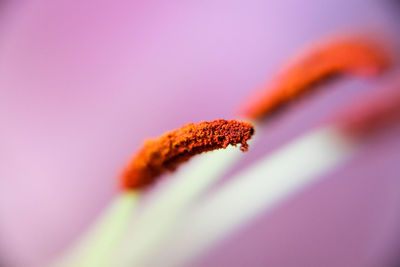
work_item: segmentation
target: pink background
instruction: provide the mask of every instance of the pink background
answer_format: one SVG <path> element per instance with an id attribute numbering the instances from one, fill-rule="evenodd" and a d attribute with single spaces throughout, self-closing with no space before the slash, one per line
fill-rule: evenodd
<path id="1" fill-rule="evenodd" d="M 0 185 L 0 261 L 6 266 L 36 266 L 47 262 L 77 237 L 116 193 L 116 178 L 124 164 L 145 137 L 154 136 L 188 122 L 233 117 L 234 111 L 244 98 L 268 79 L 280 65 L 301 47 L 330 34 L 359 30 L 371 30 L 398 40 L 400 6 L 393 1 L 369 0 L 198 1 L 155 1 L 34 0 L 30 1 L 6 1 L 0 4 Z M 400 143 L 397 137 L 400 132 L 398 128 L 367 145 L 360 156 L 326 176 L 319 184 L 296 196 L 271 214 L 262 215 L 247 227 L 194 263 L 198 266 L 388 266 L 399 259 L 395 253 L 399 246 L 400 197 L 399 164 Z M 327 118 L 368 91 L 378 87 L 380 82 L 348 79 L 330 85 L 322 92 L 298 103 L 267 129 L 261 140 L 244 159 L 239 168 Z"/>

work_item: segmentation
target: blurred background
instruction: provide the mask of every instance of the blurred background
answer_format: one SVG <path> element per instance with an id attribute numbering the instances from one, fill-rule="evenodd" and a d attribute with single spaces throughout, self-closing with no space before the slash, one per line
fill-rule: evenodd
<path id="1" fill-rule="evenodd" d="M 211 1 L 11 0 L 1 0 L 0 5 L 0 266 L 43 266 L 60 253 L 87 228 L 117 191 L 117 177 L 125 163 L 146 137 L 152 137 L 187 123 L 221 118 L 230 119 L 243 99 L 268 80 L 282 64 L 301 48 L 330 35 L 361 31 L 388 37 L 395 43 L 400 41 L 400 2 L 392 0 L 289 0 Z M 192 264 L 196 266 L 398 266 L 400 243 L 400 140 L 398 127 L 366 145 L 363 153 L 325 177 L 321 182 L 290 199 L 272 213 L 262 214 L 252 223 Z M 326 90 L 299 102 L 266 128 L 259 141 L 234 169 L 233 173 L 319 123 L 378 86 L 381 81 L 347 78 L 328 85 Z M 388 80 L 399 74 L 395 71 L 381 79 Z"/>

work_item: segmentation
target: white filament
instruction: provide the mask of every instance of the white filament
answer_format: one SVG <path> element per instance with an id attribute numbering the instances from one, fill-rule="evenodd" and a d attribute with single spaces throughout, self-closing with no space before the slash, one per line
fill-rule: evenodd
<path id="1" fill-rule="evenodd" d="M 308 134 L 296 140 L 233 177 L 232 181 L 209 197 L 188 215 L 164 243 L 157 252 L 150 256 L 144 266 L 188 266 L 186 264 L 214 246 L 230 234 L 250 221 L 257 215 L 272 209 L 278 204 L 301 189 L 318 179 L 320 175 L 347 159 L 353 150 L 352 146 L 344 140 L 342 136 L 334 129 L 325 128 Z"/>
<path id="2" fill-rule="evenodd" d="M 109 266 L 111 257 L 130 223 L 129 219 L 134 212 L 138 197 L 138 192 L 124 192 L 117 196 L 105 211 L 101 215 L 90 228 L 88 232 L 60 259 L 55 262 L 52 266 L 63 267 L 104 267 Z"/>
<path id="3" fill-rule="evenodd" d="M 237 148 L 229 146 L 225 149 L 205 153 L 196 157 L 182 168 L 177 174 L 157 196 L 153 200 L 149 207 L 144 210 L 143 214 L 135 219 L 119 250 L 115 257 L 114 266 L 147 266 L 142 263 L 155 252 L 176 224 L 180 217 L 199 195 L 204 192 L 207 188 L 218 180 L 238 159 L 243 153 Z"/>

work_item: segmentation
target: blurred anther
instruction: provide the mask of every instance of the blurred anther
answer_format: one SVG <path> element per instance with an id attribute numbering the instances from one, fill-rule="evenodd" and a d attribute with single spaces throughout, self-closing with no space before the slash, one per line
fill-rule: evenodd
<path id="1" fill-rule="evenodd" d="M 352 135 L 363 136 L 370 135 L 400 122 L 400 80 L 398 80 L 389 86 L 389 89 L 375 91 L 367 96 L 362 98 L 350 109 L 343 112 L 339 116 L 339 123 L 346 132 Z"/>
<path id="2" fill-rule="evenodd" d="M 272 81 L 246 101 L 241 109 L 241 115 L 245 117 L 257 120 L 269 117 L 273 113 L 286 105 L 296 98 L 309 92 L 316 87 L 316 85 L 336 77 L 349 74 L 353 75 L 370 76 L 377 75 L 391 64 L 392 58 L 391 54 L 386 47 L 379 43 L 368 38 L 352 37 L 348 38 L 336 39 L 316 45 L 305 51 L 281 71 Z"/>

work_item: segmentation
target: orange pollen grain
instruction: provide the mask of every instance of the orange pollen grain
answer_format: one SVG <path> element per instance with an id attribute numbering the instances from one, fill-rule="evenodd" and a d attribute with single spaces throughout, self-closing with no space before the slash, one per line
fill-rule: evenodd
<path id="1" fill-rule="evenodd" d="M 122 186 L 124 190 L 137 189 L 141 189 L 154 183 L 160 175 L 168 171 L 173 171 L 182 163 L 187 161 L 193 156 L 201 153 L 218 149 L 225 148 L 229 145 L 235 146 L 239 144 L 242 151 L 248 151 L 248 146 L 247 141 L 251 138 L 254 133 L 254 127 L 249 123 L 232 120 L 215 120 L 215 121 L 196 123 L 198 124 L 190 123 L 178 129 L 166 133 L 158 138 L 147 140 L 142 147 L 133 158 L 130 163 L 126 168 L 122 176 Z"/>
<path id="2" fill-rule="evenodd" d="M 377 43 L 368 39 L 354 38 L 330 41 L 314 47 L 304 52 L 278 74 L 272 83 L 268 84 L 250 98 L 241 109 L 240 115 L 252 119 L 259 120 L 267 117 L 293 100 L 314 88 L 318 84 L 331 78 L 345 74 L 354 74 L 364 76 L 375 76 L 391 64 L 392 59 L 388 50 Z"/>

